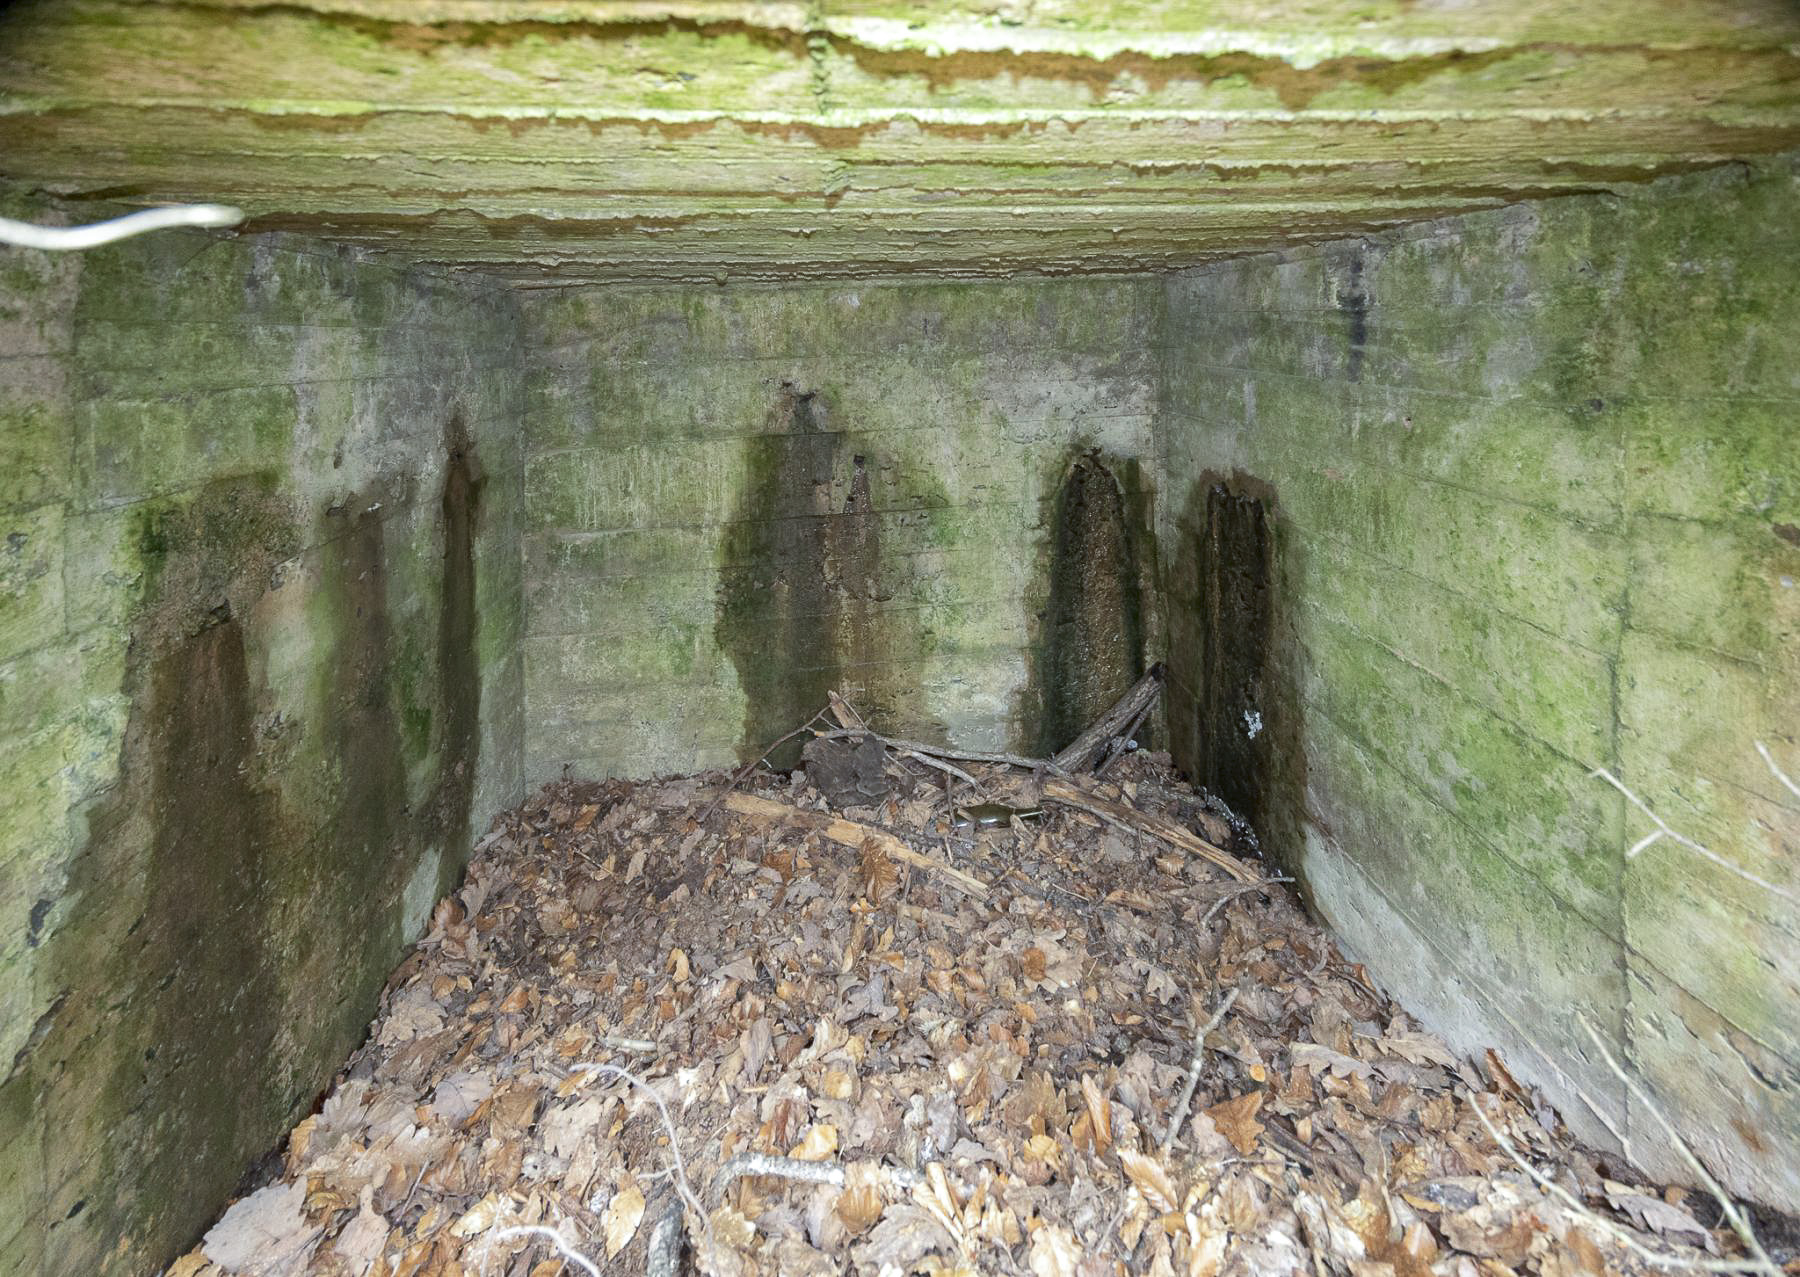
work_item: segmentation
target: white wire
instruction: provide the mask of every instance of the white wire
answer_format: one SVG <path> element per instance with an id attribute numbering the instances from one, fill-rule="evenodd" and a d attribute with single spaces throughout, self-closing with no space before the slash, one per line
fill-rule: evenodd
<path id="1" fill-rule="evenodd" d="M 220 227 L 237 225 L 246 219 L 244 212 L 231 206 L 203 204 L 175 206 L 143 210 L 106 221 L 77 227 L 49 227 L 0 218 L 0 243 L 45 250 L 58 251 L 86 249 L 158 229 L 186 226 Z"/>

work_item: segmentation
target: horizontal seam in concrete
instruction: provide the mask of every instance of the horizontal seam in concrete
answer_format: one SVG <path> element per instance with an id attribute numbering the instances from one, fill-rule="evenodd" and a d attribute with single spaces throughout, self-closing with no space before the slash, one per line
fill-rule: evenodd
<path id="1" fill-rule="evenodd" d="M 1485 1008 L 1501 1016 L 1521 1041 L 1530 1045 L 1541 1061 L 1548 1065 L 1592 1109 L 1584 1090 L 1557 1065 L 1529 1032 L 1516 1022 L 1505 1008 L 1505 998 L 1461 964 L 1459 952 L 1444 948 L 1429 928 L 1423 925 L 1400 903 L 1395 901 L 1378 881 L 1347 851 L 1337 844 L 1335 838 L 1325 837 L 1326 841 L 1363 881 L 1371 892 L 1379 897 L 1400 917 L 1408 923 L 1410 931 L 1439 955 L 1440 959 L 1473 987 L 1489 991 Z M 1617 1113 L 1597 1114 L 1607 1126 L 1623 1120 L 1625 1099 L 1621 1085 Z"/>
<path id="2" fill-rule="evenodd" d="M 808 440 L 834 440 L 847 446 L 862 441 L 939 436 L 964 436 L 972 432 L 971 423 L 962 422 L 864 430 L 837 429 L 799 434 L 789 431 L 771 430 L 732 435 L 691 435 L 678 439 L 702 460 L 711 454 L 705 445 L 780 439 L 791 443 Z M 638 453 L 666 454 L 669 439 L 649 437 L 614 445 L 588 444 L 536 449 L 527 453 L 527 464 L 571 457 L 589 457 L 600 461 Z M 1089 415 L 1085 420 L 1151 424 L 1155 413 L 1143 412 Z M 1021 418 L 1020 424 L 1066 424 L 1058 418 Z M 1029 472 L 1028 457 L 1020 457 L 1019 470 Z"/>
<path id="3" fill-rule="evenodd" d="M 1396 661 L 1417 671 L 1439 685 L 1456 700 L 1487 715 L 1525 739 L 1533 742 L 1564 761 L 1590 773 L 1599 763 L 1583 760 L 1571 755 L 1561 747 L 1539 736 L 1524 724 L 1512 718 L 1418 660 L 1401 652 L 1376 636 L 1368 633 L 1351 621 L 1332 614 L 1316 601 L 1308 600 L 1303 605 L 1313 609 L 1359 639 L 1379 649 Z"/>
<path id="4" fill-rule="evenodd" d="M 873 610 L 883 615 L 894 615 L 927 611 L 976 607 L 1021 608 L 1020 600 L 1016 596 L 1006 595 L 989 598 L 959 598 L 942 601 L 910 602 L 890 602 Z M 547 638 L 591 638 L 608 641 L 621 633 L 637 633 L 642 631 L 612 631 L 592 628 L 572 631 L 558 631 L 538 630 L 530 624 L 536 612 L 549 610 L 533 604 L 528 589 L 526 597 L 526 624 L 523 637 L 536 639 Z M 838 616 L 836 609 L 827 611 L 788 614 L 794 619 L 814 619 Z"/>
<path id="5" fill-rule="evenodd" d="M 1638 623 L 1626 625 L 1626 632 L 1648 636 L 1665 643 L 1752 670 L 1762 676 L 1777 677 L 1785 675 L 1786 671 L 1770 666 L 1755 658 L 1749 657 L 1695 641 L 1674 632 Z"/>
<path id="6" fill-rule="evenodd" d="M 1563 907 L 1600 935 L 1615 943 L 1623 945 L 1624 941 L 1532 870 L 1516 860 L 1510 852 L 1497 845 L 1469 824 L 1464 817 L 1446 807 L 1406 770 L 1400 767 L 1366 741 L 1350 726 L 1334 717 L 1324 705 L 1306 696 L 1303 704 L 1316 712 L 1362 752 L 1404 783 L 1414 794 L 1443 815 L 1448 821 L 1505 863 L 1524 880 L 1530 883 L 1553 902 Z"/>
<path id="7" fill-rule="evenodd" d="M 1526 617 L 1513 613 L 1489 600 L 1452 587 L 1373 554 L 1354 542 L 1302 525 L 1289 514 L 1283 514 L 1284 518 L 1308 537 L 1356 552 L 1400 576 L 1408 577 L 1465 602 L 1472 607 L 1498 615 L 1539 632 L 1552 639 L 1605 659 L 1606 653 L 1567 635 L 1562 634 Z M 1178 521 L 1177 527 L 1191 535 L 1198 534 L 1186 521 Z"/>

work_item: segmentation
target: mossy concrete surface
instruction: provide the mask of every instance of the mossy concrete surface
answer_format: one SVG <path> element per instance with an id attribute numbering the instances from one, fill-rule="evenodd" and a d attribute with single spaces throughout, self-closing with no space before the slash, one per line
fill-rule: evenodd
<path id="1" fill-rule="evenodd" d="M 1458 0 L 1309 0 L 1305 3 L 1075 0 L 959 0 L 931 4 L 857 0 L 558 0 L 21 0 L 0 19 L 0 174 L 70 196 L 147 202 L 222 198 L 248 209 L 256 228 L 308 232 L 368 246 L 402 261 L 458 264 L 536 285 L 1092 274 L 1174 269 L 1299 240 L 1321 240 L 1549 194 L 1626 190 L 1655 176 L 1800 146 L 1800 12 L 1787 0 Z"/>
<path id="2" fill-rule="evenodd" d="M 0 1273 L 147 1273 L 193 1242 L 244 1172 L 307 1109 L 364 1031 L 382 984 L 436 896 L 457 878 L 478 824 L 520 793 L 520 416 L 515 310 L 508 296 L 370 264 L 350 250 L 269 236 L 231 242 L 182 231 L 72 257 L 13 251 L 0 258 L 0 896 Z M 5 191 L 0 213 L 39 221 L 70 220 L 72 209 Z"/>
<path id="3" fill-rule="evenodd" d="M 572 290 L 525 299 L 534 364 L 526 422 L 526 775 L 547 779 L 568 765 L 585 774 L 649 775 L 745 761 L 824 706 L 826 690 L 837 687 L 890 730 L 982 748 L 1034 748 L 1043 721 L 1053 584 L 1058 579 L 1057 498 L 1073 471 L 1106 473 L 1121 550 L 1107 586 L 1143 599 L 1144 622 L 1114 639 L 1122 668 L 1138 669 L 1150 612 L 1152 483 L 1134 459 L 1151 454 L 1161 285 L 1150 279 L 1021 285 L 947 284 L 655 292 Z"/>
<path id="4" fill-rule="evenodd" d="M 1169 723 L 1183 763 L 1202 772 L 1215 754 L 1260 750 L 1258 804 L 1269 850 L 1302 875 L 1312 901 L 1373 973 L 1464 1045 L 1497 1043 L 1509 1067 L 1544 1088 L 1588 1137 L 1628 1148 L 1649 1170 L 1684 1176 L 1658 1126 L 1600 1061 L 1586 1034 L 1592 1024 L 1734 1190 L 1793 1210 L 1800 1199 L 1800 804 L 1754 752 L 1760 739 L 1793 775 L 1800 771 L 1800 367 L 1794 349 L 1800 326 L 1800 166 L 1792 160 L 1657 183 L 1639 197 L 1548 201 L 1206 268 L 1169 279 L 1161 407 L 1159 536 L 1172 674 Z M 1257 698 L 1260 735 L 1232 740 L 1206 711 L 1208 555 L 1247 571 L 1207 513 L 1221 493 L 1264 501 L 1272 536 L 1270 645 L 1256 667 L 1235 678 Z M 1591 771 L 1610 769 L 1667 821 L 1721 856 L 1723 866 L 1663 841 L 1628 861 L 1625 850 L 1653 828 Z"/>

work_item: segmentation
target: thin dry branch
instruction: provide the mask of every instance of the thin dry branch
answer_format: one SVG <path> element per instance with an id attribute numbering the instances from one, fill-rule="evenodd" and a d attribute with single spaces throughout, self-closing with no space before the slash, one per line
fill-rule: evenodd
<path id="1" fill-rule="evenodd" d="M 1647 1246 L 1628 1230 L 1588 1208 L 1568 1190 L 1530 1164 L 1487 1115 L 1477 1097 L 1470 1103 L 1477 1117 L 1500 1148 L 1539 1187 L 1556 1198 L 1579 1221 L 1629 1250 L 1648 1265 L 1660 1269 L 1681 1269 L 1728 1273 L 1759 1272 L 1780 1275 L 1781 1269 L 1759 1260 L 1715 1260 L 1658 1251 Z"/>
<path id="2" fill-rule="evenodd" d="M 1153 699 L 1145 702 L 1136 715 L 1115 740 L 1110 752 L 1095 766 L 1094 771 L 1095 776 L 1104 776 L 1109 769 L 1130 751 L 1129 747 L 1143 723 L 1154 709 L 1156 703 Z"/>
<path id="3" fill-rule="evenodd" d="M 565 1241 L 557 1230 L 542 1225 L 521 1225 L 504 1228 L 491 1235 L 494 1242 L 510 1240 L 522 1236 L 542 1237 L 550 1241 L 563 1260 L 573 1264 L 592 1277 L 601 1277 L 601 1270 L 591 1261 Z"/>
<path id="4" fill-rule="evenodd" d="M 1033 758 L 1002 752 L 987 752 L 947 748 L 887 736 L 864 727 L 856 730 L 844 729 L 822 733 L 826 738 L 873 737 L 898 753 L 926 755 L 930 758 L 1003 764 L 1029 770 L 1046 770 L 1059 774 L 1063 773 L 1050 760 Z"/>
<path id="5" fill-rule="evenodd" d="M 1050 760 L 1058 772 L 1075 772 L 1081 770 L 1093 755 L 1117 736 L 1126 724 L 1141 716 L 1140 712 L 1154 703 L 1161 690 L 1163 668 L 1160 663 L 1154 666 L 1099 718 Z"/>
<path id="6" fill-rule="evenodd" d="M 603 1074 L 621 1079 L 645 1092 L 656 1105 L 669 1139 L 673 1173 L 677 1189 L 686 1205 L 703 1220 L 707 1218 L 706 1213 L 688 1181 L 680 1149 L 678 1130 L 661 1096 L 648 1083 L 624 1068 L 607 1063 L 585 1063 L 575 1066 L 574 1071 Z"/>
<path id="7" fill-rule="evenodd" d="M 1780 1267 L 1774 1264 L 1755 1235 L 1753 1228 L 1728 1194 L 1679 1134 L 1660 1108 L 1615 1058 L 1594 1026 L 1584 1016 L 1579 1018 L 1583 1028 L 1609 1067 L 1635 1098 L 1656 1120 L 1696 1177 L 1717 1202 L 1733 1230 L 1764 1272 L 1780 1273 Z"/>
<path id="8" fill-rule="evenodd" d="M 815 723 L 827 713 L 827 709 L 821 709 L 800 726 L 785 734 L 766 747 L 758 756 L 742 766 L 732 777 L 723 790 L 698 817 L 698 822 L 703 823 L 710 817 L 724 799 L 759 765 L 775 750 L 787 742 L 809 731 Z"/>
<path id="9" fill-rule="evenodd" d="M 1236 880 L 1249 884 L 1260 884 L 1267 881 L 1252 867 L 1172 820 L 1104 799 L 1062 781 L 1050 781 L 1042 789 L 1042 798 L 1084 811 L 1127 831 L 1147 833 L 1180 850 L 1214 864 Z"/>
<path id="10" fill-rule="evenodd" d="M 989 885 L 981 879 L 938 858 L 916 850 L 895 834 L 879 827 L 822 813 L 811 812 L 774 800 L 743 793 L 726 795 L 725 804 L 729 810 L 766 821 L 785 820 L 817 831 L 831 841 L 857 849 L 872 841 L 893 858 L 937 874 L 967 894 L 981 898 L 988 894 Z"/>
<path id="11" fill-rule="evenodd" d="M 1161 1151 L 1166 1157 L 1186 1120 L 1205 1057 L 1205 1037 L 1221 1023 L 1225 1015 L 1237 999 L 1241 990 L 1234 987 L 1220 1003 L 1209 1020 L 1196 1032 L 1194 1054 L 1189 1066 L 1183 1088 L 1169 1121 L 1169 1125 L 1161 1142 Z"/>
<path id="12" fill-rule="evenodd" d="M 838 692 L 834 690 L 828 693 L 830 712 L 837 718 L 844 735 L 873 737 L 901 757 L 906 757 L 965 782 L 978 792 L 985 793 L 985 787 L 975 777 L 946 760 L 923 753 L 917 749 L 894 742 L 868 729 L 865 718 Z M 837 738 L 840 733 L 826 733 L 827 738 Z"/>
<path id="13" fill-rule="evenodd" d="M 1659 841 L 1667 839 L 1689 850 L 1729 872 L 1793 904 L 1800 905 L 1800 896 L 1740 867 L 1696 841 L 1671 828 L 1643 800 L 1606 768 L 1596 768 L 1591 774 L 1609 783 L 1654 824 L 1655 829 L 1627 850 L 1624 857 L 1630 861 Z M 1792 783 L 1769 759 L 1765 750 L 1764 755 L 1778 779 L 1791 787 Z"/>

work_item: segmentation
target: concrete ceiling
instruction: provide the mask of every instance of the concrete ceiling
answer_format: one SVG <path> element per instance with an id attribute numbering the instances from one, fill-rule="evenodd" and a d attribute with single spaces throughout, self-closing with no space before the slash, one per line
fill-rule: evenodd
<path id="1" fill-rule="evenodd" d="M 1157 270 L 1542 195 L 1621 188 L 1652 176 L 1800 146 L 1800 3 L 1772 0 L 1036 0 L 591 3 L 507 0 L 27 0 L 0 16 L 0 175 L 66 195 L 127 203 L 223 199 L 250 211 L 252 228 L 292 230 L 368 246 L 404 259 L 479 269 L 525 285 Z"/>

